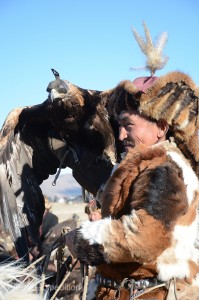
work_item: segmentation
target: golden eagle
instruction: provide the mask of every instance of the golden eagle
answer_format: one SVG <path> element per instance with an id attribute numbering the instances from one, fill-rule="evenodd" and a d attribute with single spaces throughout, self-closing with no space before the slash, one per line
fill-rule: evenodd
<path id="1" fill-rule="evenodd" d="M 82 89 L 60 78 L 58 72 L 52 69 L 55 79 L 47 87 L 48 96 L 47 100 L 40 104 L 28 107 L 17 108 L 10 112 L 2 127 L 0 134 L 0 220 L 11 235 L 14 242 L 18 255 L 28 260 L 28 252 L 31 245 L 40 245 L 39 231 L 44 211 L 44 197 L 39 185 L 51 174 L 56 174 L 57 170 L 66 167 L 71 168 L 74 177 L 82 187 L 95 195 L 100 186 L 109 176 L 116 158 L 116 152 L 115 137 L 117 130 L 107 109 L 108 98 L 112 91 L 102 92 Z"/>

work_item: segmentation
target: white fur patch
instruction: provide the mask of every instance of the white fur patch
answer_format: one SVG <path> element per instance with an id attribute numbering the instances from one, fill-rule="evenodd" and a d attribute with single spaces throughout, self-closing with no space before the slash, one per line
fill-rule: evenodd
<path id="1" fill-rule="evenodd" d="M 179 278 L 185 278 L 185 277 L 189 278 L 190 274 L 190 269 L 189 262 L 192 261 L 197 264 L 199 259 L 199 249 L 195 248 L 195 243 L 197 235 L 197 223 L 198 221 L 197 218 L 192 222 L 192 224 L 188 226 L 184 226 L 178 225 L 174 227 L 173 238 L 173 245 L 169 248 L 164 251 L 157 261 L 158 269 L 158 278 L 161 280 L 166 281 L 174 277 Z"/>
<path id="2" fill-rule="evenodd" d="M 198 179 L 195 173 L 189 164 L 184 160 L 183 160 L 181 155 L 176 152 L 172 151 L 168 151 L 169 157 L 170 155 L 172 159 L 182 170 L 183 174 L 184 182 L 187 187 L 187 195 L 189 204 L 192 202 L 195 192 L 199 188 L 199 184 Z"/>
<path id="3" fill-rule="evenodd" d="M 80 230 L 79 230 L 85 240 L 88 240 L 90 245 L 97 244 L 103 244 L 103 239 L 105 235 L 105 234 L 109 227 L 111 223 L 111 218 L 107 218 L 93 222 L 87 221 L 82 223 Z"/>
<path id="4" fill-rule="evenodd" d="M 195 241 L 197 237 L 197 219 L 189 226 L 181 226 L 179 225 L 175 226 L 173 236 L 174 234 L 174 238 L 177 242 L 176 246 L 175 247 L 175 255 L 177 259 L 191 260 L 197 263 L 198 259 L 199 251 L 199 249 L 195 248 Z"/>
<path id="5" fill-rule="evenodd" d="M 157 261 L 158 273 L 158 278 L 161 280 L 166 281 L 174 277 L 179 278 L 189 278 L 190 274 L 190 269 L 189 262 L 193 260 L 196 264 L 199 259 L 199 249 L 197 249 L 195 243 L 196 243 L 198 226 L 198 218 L 197 216 L 189 226 L 175 225 L 173 233 L 173 239 L 172 246 L 164 251 L 158 259 Z M 187 189 L 187 195 L 189 206 L 194 198 L 196 192 L 199 188 L 199 184 L 198 179 L 196 175 L 189 164 L 183 159 L 181 155 L 176 152 L 168 151 L 168 154 L 177 165 L 182 169 L 184 181 Z"/>
<path id="6" fill-rule="evenodd" d="M 161 264 L 157 263 L 158 271 L 158 279 L 162 281 L 167 281 L 173 278 L 174 277 L 181 279 L 185 278 L 185 277 L 189 278 L 190 277 L 190 273 L 189 266 L 187 261 L 178 261 L 177 263 L 167 262 L 169 263 Z"/>

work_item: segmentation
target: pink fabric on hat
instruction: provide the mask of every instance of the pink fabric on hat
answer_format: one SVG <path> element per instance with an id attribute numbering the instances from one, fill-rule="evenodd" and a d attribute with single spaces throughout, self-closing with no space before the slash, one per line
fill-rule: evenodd
<path id="1" fill-rule="evenodd" d="M 132 82 L 135 87 L 136 85 L 136 88 L 140 91 L 144 92 L 145 93 L 148 88 L 152 86 L 152 84 L 159 78 L 155 76 L 150 76 L 152 77 L 139 77 L 137 78 Z"/>

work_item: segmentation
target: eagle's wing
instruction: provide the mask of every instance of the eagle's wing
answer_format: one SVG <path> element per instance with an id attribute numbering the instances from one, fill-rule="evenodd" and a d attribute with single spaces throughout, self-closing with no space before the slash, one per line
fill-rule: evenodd
<path id="1" fill-rule="evenodd" d="M 42 221 L 44 209 L 44 199 L 39 184 L 51 174 L 55 173 L 60 161 L 52 154 L 48 146 L 47 133 L 50 127 L 46 122 L 28 123 L 20 124 L 20 116 L 27 110 L 32 108 L 22 108 L 13 110 L 9 115 L 5 122 L 1 131 L 0 140 L 0 201 L 1 209 L 0 214 L 2 223 L 4 224 L 5 228 L 11 235 L 15 243 L 17 252 L 20 257 L 26 256 L 28 252 L 28 245 L 33 244 L 39 244 L 39 227 Z"/>

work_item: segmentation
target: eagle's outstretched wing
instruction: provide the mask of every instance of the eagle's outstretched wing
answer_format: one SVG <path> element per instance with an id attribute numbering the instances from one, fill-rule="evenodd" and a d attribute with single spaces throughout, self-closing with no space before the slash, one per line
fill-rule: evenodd
<path id="1" fill-rule="evenodd" d="M 39 186 L 44 179 L 48 178 L 49 174 L 55 173 L 60 161 L 53 155 L 48 146 L 47 132 L 50 127 L 48 122 L 25 123 L 20 126 L 20 116 L 27 110 L 32 108 L 14 109 L 9 115 L 5 122 L 1 131 L 1 137 L 0 142 L 1 146 L 0 153 L 0 188 L 1 220 L 7 230 L 15 241 L 16 249 L 20 257 L 28 254 L 28 245 L 33 244 L 39 244 L 39 227 L 42 221 L 44 209 L 44 199 L 41 190 Z"/>
<path id="2" fill-rule="evenodd" d="M 20 257 L 27 257 L 28 250 L 31 244 L 39 245 L 39 228 L 41 224 L 44 210 L 44 198 L 40 186 L 43 180 L 47 179 L 50 174 L 55 174 L 59 167 L 64 168 L 68 166 L 73 170 L 73 175 L 80 185 L 95 195 L 100 186 L 110 174 L 115 160 L 115 139 L 106 108 L 105 94 L 97 91 L 84 90 L 77 87 L 66 81 L 62 81 L 57 77 L 55 81 L 50 83 L 47 90 L 50 93 L 48 99 L 42 103 L 34 106 L 15 109 L 9 113 L 0 133 L 0 218 L 6 229 L 11 235 L 15 243 L 17 252 Z M 60 84 L 64 86 L 59 90 Z"/>

